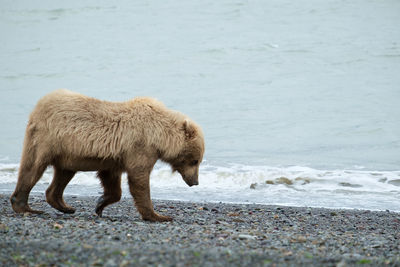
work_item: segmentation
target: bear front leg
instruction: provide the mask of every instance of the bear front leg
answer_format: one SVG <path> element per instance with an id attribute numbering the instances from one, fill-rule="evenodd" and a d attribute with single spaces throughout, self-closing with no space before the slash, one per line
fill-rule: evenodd
<path id="1" fill-rule="evenodd" d="M 160 215 L 155 212 L 153 208 L 152 202 L 150 196 L 150 187 L 149 180 L 150 172 L 146 171 L 137 171 L 133 172 L 128 172 L 128 180 L 130 191 L 133 197 L 138 211 L 141 215 L 144 220 L 155 222 L 172 221 L 171 217 Z"/>

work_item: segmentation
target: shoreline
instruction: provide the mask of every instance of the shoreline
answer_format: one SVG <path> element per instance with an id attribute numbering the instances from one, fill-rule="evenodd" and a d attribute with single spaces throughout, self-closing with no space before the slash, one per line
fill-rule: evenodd
<path id="1" fill-rule="evenodd" d="M 151 223 L 142 220 L 133 204 L 132 197 L 123 197 L 121 201 L 106 208 L 102 219 L 94 214 L 97 197 L 65 195 L 65 201 L 76 208 L 76 213 L 68 215 L 58 212 L 47 204 L 43 194 L 32 194 L 29 200 L 31 207 L 46 212 L 39 215 L 17 214 L 12 211 L 9 201 L 10 194 L 0 194 L 1 211 L 0 222 L 0 264 L 5 266 L 22 265 L 34 266 L 39 264 L 63 266 L 145 266 L 149 265 L 162 266 L 242 266 L 307 265 L 324 266 L 379 265 L 400 266 L 400 214 L 396 212 L 342 209 L 294 207 L 252 204 L 203 203 L 163 200 L 153 200 L 154 209 L 161 214 L 172 216 L 174 221 L 166 223 Z"/>
<path id="2" fill-rule="evenodd" d="M 246 189 L 246 187 L 240 191 L 239 189 L 230 192 L 222 189 L 214 190 L 207 188 L 197 191 L 192 190 L 185 185 L 185 188 L 178 188 L 178 192 L 170 188 L 158 188 L 155 186 L 151 186 L 151 194 L 154 200 L 186 201 L 200 203 L 250 204 L 292 207 L 305 207 L 316 208 L 362 210 L 400 212 L 400 200 L 398 191 L 392 191 L 388 194 L 379 194 L 371 195 L 354 192 L 341 193 L 327 192 L 311 192 L 307 195 L 307 191 L 302 190 L 284 191 L 286 189 L 290 189 L 290 187 L 281 187 L 282 191 L 277 193 L 278 188 L 262 190 Z M 65 196 L 99 197 L 104 192 L 98 180 L 98 184 L 86 185 L 69 184 L 64 192 Z M 44 194 L 50 183 L 37 183 L 31 192 L 31 196 Z M 0 194 L 12 194 L 16 186 L 16 182 L 0 184 Z M 132 198 L 127 183 L 122 183 L 122 197 Z M 256 201 L 262 197 L 263 201 Z"/>

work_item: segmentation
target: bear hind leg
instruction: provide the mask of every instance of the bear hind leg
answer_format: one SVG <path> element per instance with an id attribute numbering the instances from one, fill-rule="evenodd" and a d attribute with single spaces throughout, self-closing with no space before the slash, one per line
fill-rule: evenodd
<path id="1" fill-rule="evenodd" d="M 99 178 L 104 189 L 104 193 L 98 200 L 97 205 L 95 211 L 97 215 L 101 217 L 104 208 L 109 205 L 113 203 L 118 202 L 121 198 L 122 191 L 121 188 L 121 172 L 118 172 L 106 170 L 104 171 L 99 171 L 97 174 Z"/>
<path id="2" fill-rule="evenodd" d="M 22 161 L 19 172 L 17 185 L 15 190 L 10 199 L 12 206 L 13 210 L 18 213 L 30 212 L 31 213 L 43 213 L 42 211 L 36 210 L 31 209 L 28 204 L 28 200 L 30 192 L 34 186 L 42 176 L 47 166 L 46 164 L 41 164 L 37 163 L 28 164 Z"/>
<path id="3" fill-rule="evenodd" d="M 54 208 L 64 213 L 74 213 L 76 209 L 66 204 L 63 198 L 63 193 L 65 188 L 76 173 L 73 171 L 65 170 L 54 166 L 54 176 L 51 184 L 46 191 L 46 201 Z"/>

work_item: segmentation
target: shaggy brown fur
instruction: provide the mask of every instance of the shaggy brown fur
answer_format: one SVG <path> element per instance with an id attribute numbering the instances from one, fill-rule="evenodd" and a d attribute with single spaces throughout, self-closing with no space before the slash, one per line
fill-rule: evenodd
<path id="1" fill-rule="evenodd" d="M 76 210 L 64 203 L 63 196 L 64 189 L 77 171 L 96 171 L 104 189 L 104 193 L 97 204 L 96 213 L 101 216 L 103 209 L 108 205 L 119 201 L 121 197 L 121 173 L 127 172 L 130 191 L 135 201 L 136 206 L 143 219 L 153 221 L 167 221 L 172 219 L 154 212 L 150 196 L 149 177 L 155 163 L 160 159 L 170 164 L 174 171 L 178 171 L 189 186 L 198 185 L 198 173 L 204 150 L 204 140 L 201 128 L 181 113 L 169 110 L 163 104 L 152 98 L 137 98 L 130 101 L 118 103 L 99 100 L 66 90 L 58 90 L 47 95 L 40 100 L 31 114 L 26 131 L 16 190 L 11 197 L 13 211 L 39 213 L 40 211 L 32 210 L 27 203 L 30 191 L 41 177 L 47 166 L 51 165 L 55 168 L 53 180 L 46 192 L 46 200 L 53 207 L 65 213 L 72 213 Z"/>

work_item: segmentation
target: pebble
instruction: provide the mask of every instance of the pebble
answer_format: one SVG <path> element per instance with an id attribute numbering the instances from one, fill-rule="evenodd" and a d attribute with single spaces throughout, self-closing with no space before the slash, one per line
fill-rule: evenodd
<path id="1" fill-rule="evenodd" d="M 237 236 L 239 237 L 238 238 L 242 240 L 249 239 L 254 240 L 258 237 L 254 236 L 245 234 L 241 234 Z"/>
<path id="2" fill-rule="evenodd" d="M 9 195 L 0 194 L 0 203 L 5 203 L 0 214 L 0 266 L 149 266 L 262 266 L 266 265 L 289 266 L 358 266 L 363 263 L 372 266 L 400 266 L 400 254 L 399 213 L 391 212 L 321 209 L 258 205 L 246 205 L 215 203 L 197 203 L 157 200 L 154 203 L 155 210 L 163 215 L 173 216 L 174 221 L 166 223 L 151 223 L 143 221 L 133 205 L 131 198 L 125 198 L 105 209 L 102 219 L 93 214 L 97 197 L 65 196 L 65 200 L 77 209 L 76 214 L 66 215 L 54 210 L 46 203 L 44 195 L 36 195 L 30 198 L 31 207 L 46 211 L 40 216 L 14 214 L 9 204 Z"/>

